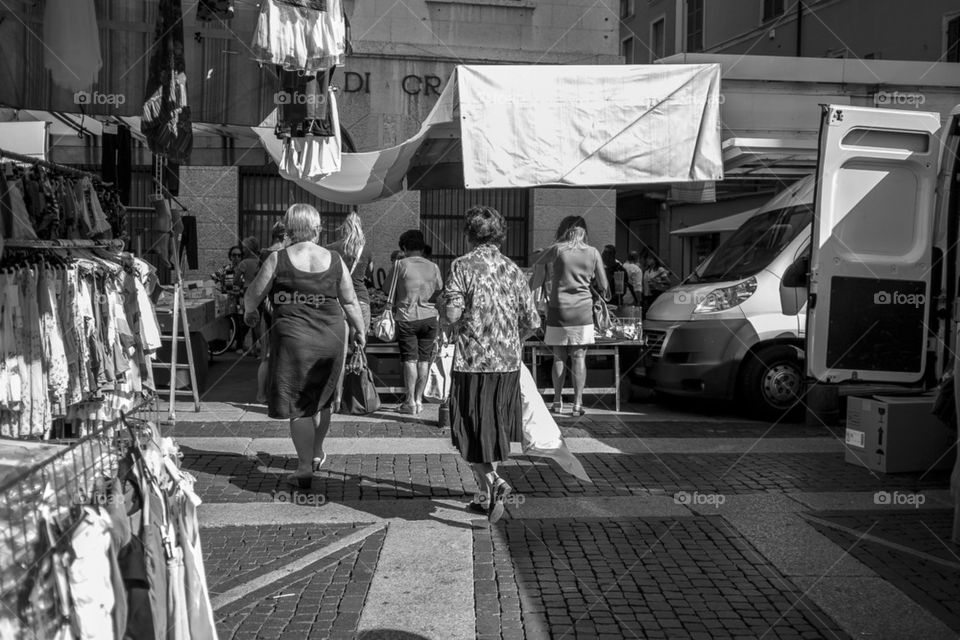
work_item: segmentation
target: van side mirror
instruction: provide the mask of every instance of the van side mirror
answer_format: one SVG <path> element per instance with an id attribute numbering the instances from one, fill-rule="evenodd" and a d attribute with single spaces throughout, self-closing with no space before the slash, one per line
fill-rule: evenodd
<path id="1" fill-rule="evenodd" d="M 809 257 L 803 256 L 798 259 L 786 269 L 782 278 L 782 286 L 791 288 L 808 287 L 808 275 L 810 262 Z"/>

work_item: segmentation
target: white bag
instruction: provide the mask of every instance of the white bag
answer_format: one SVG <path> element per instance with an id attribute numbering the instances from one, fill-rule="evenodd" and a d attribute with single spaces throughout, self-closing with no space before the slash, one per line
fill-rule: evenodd
<path id="1" fill-rule="evenodd" d="M 585 482 L 593 483 L 582 465 L 570 451 L 563 440 L 560 430 L 537 389 L 533 376 L 526 366 L 520 365 L 520 387 L 522 404 L 523 438 L 523 452 L 527 455 L 551 458 L 565 471 Z"/>
<path id="2" fill-rule="evenodd" d="M 448 398 L 451 382 L 452 365 L 454 356 L 454 344 L 448 344 L 437 348 L 430 366 L 426 385 L 423 397 L 426 402 L 431 403 L 441 404 Z"/>

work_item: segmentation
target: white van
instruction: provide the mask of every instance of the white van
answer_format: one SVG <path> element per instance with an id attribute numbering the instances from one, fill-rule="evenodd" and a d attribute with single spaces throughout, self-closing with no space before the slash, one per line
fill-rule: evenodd
<path id="1" fill-rule="evenodd" d="M 643 324 L 650 355 L 646 370 L 656 389 L 666 394 L 742 400 L 753 414 L 772 419 L 799 404 L 807 378 L 827 383 L 868 382 L 918 385 L 928 376 L 928 351 L 942 355 L 944 331 L 943 313 L 932 313 L 931 301 L 938 299 L 942 308 L 956 296 L 958 218 L 957 203 L 957 140 L 960 135 L 960 107 L 942 131 L 938 114 L 830 105 L 823 110 L 817 175 L 807 177 L 774 197 L 727 239 L 685 282 L 662 295 L 650 308 Z M 943 132 L 944 162 L 938 162 Z M 938 197 L 938 164 L 943 166 Z"/>

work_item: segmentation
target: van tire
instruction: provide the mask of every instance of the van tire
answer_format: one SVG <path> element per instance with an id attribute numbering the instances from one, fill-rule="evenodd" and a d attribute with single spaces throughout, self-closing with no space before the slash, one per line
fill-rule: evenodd
<path id="1" fill-rule="evenodd" d="M 748 354 L 743 366 L 740 384 L 740 397 L 748 413 L 755 418 L 772 421 L 798 416 L 802 413 L 803 383 L 803 374 L 801 362 L 796 349 L 788 345 L 773 345 Z"/>

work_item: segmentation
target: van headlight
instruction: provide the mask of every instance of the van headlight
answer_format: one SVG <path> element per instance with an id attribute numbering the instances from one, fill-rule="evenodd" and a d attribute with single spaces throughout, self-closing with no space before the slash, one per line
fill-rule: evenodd
<path id="1" fill-rule="evenodd" d="M 694 309 L 693 313 L 705 313 L 718 312 L 738 306 L 748 299 L 756 291 L 757 281 L 754 276 L 746 280 L 731 286 L 713 290 L 702 299 Z"/>

